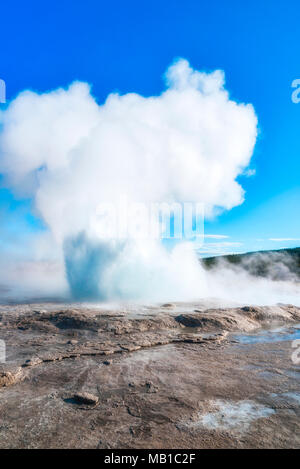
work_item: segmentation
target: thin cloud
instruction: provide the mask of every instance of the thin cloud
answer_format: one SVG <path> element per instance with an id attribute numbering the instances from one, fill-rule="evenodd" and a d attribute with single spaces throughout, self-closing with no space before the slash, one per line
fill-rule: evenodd
<path id="1" fill-rule="evenodd" d="M 206 238 L 217 239 L 225 239 L 230 237 L 226 235 L 212 234 L 204 234 L 205 239 Z"/>
<path id="2" fill-rule="evenodd" d="M 217 242 L 215 243 L 205 243 L 197 249 L 197 253 L 200 255 L 206 254 L 217 255 L 229 254 L 236 253 L 240 253 L 242 249 L 240 249 L 243 245 L 243 243 L 239 242 Z"/>
<path id="3" fill-rule="evenodd" d="M 300 241 L 300 238 L 269 238 L 269 241 L 279 242 L 294 241 L 298 241 L 296 242 Z"/>

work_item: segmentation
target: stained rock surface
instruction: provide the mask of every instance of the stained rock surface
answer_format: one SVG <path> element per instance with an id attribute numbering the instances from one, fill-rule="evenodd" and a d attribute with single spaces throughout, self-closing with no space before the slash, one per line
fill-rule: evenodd
<path id="1" fill-rule="evenodd" d="M 0 339 L 6 343 L 6 362 L 0 365 L 0 448 L 239 448 L 300 448 L 300 365 L 292 359 L 293 339 L 299 337 L 300 309 L 292 305 L 280 305 L 265 307 L 248 306 L 229 308 L 208 307 L 201 303 L 166 303 L 162 305 L 131 305 L 115 306 L 43 303 L 45 304 L 0 305 Z M 264 341 L 264 332 L 276 327 L 280 330 L 269 340 Z M 245 341 L 239 339 L 244 335 L 253 339 Z"/>

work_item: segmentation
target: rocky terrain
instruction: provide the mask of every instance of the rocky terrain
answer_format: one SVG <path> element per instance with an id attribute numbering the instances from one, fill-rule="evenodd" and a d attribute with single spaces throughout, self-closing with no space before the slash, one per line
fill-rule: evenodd
<path id="1" fill-rule="evenodd" d="M 0 365 L 0 448 L 272 448 L 300 448 L 300 442 L 300 365 L 292 361 L 292 341 L 300 336 L 300 308 L 290 305 L 279 305 L 271 307 L 255 307 L 249 306 L 229 308 L 209 307 L 203 303 L 150 305 L 113 305 L 45 304 L 0 305 L 0 339 L 6 343 L 6 362 Z"/>

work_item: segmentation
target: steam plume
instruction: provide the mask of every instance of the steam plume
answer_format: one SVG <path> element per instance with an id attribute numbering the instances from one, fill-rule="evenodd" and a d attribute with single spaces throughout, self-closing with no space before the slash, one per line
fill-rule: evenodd
<path id="1" fill-rule="evenodd" d="M 104 104 L 99 105 L 91 94 L 90 87 L 84 83 L 75 82 L 66 89 L 60 89 L 42 94 L 26 91 L 20 94 L 1 115 L 0 154 L 0 172 L 5 175 L 7 185 L 19 195 L 33 198 L 36 212 L 52 233 L 56 250 L 60 251 L 64 264 L 70 290 L 73 296 L 85 298 L 181 298 L 197 297 L 209 294 L 205 275 L 192 250 L 185 245 L 179 245 L 170 251 L 154 240 L 144 242 L 129 240 L 100 242 L 93 228 L 99 203 L 117 203 L 120 194 L 125 194 L 128 200 L 136 202 L 204 202 L 207 216 L 211 216 L 221 210 L 228 210 L 243 202 L 244 191 L 236 179 L 249 164 L 257 136 L 257 119 L 252 105 L 233 102 L 224 88 L 224 73 L 218 70 L 211 73 L 203 73 L 192 69 L 186 60 L 180 59 L 169 67 L 165 76 L 167 89 L 158 96 L 146 97 L 133 93 L 124 95 L 110 94 Z"/>

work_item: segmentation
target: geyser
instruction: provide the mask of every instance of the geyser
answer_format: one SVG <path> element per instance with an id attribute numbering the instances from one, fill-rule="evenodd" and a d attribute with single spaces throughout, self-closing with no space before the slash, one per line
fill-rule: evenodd
<path id="1" fill-rule="evenodd" d="M 22 92 L 1 114 L 0 150 L 1 154 L 0 169 L 8 186 L 20 196 L 32 198 L 36 212 L 54 236 L 47 249 L 60 251 L 59 262 L 63 261 L 72 297 L 88 299 L 136 298 L 149 299 L 174 298 L 185 299 L 209 294 L 204 273 L 191 247 L 181 244 L 171 248 L 156 239 L 135 240 L 131 239 L 115 240 L 99 239 L 94 229 L 99 203 L 117 203 L 121 193 L 131 202 L 152 203 L 194 202 L 204 203 L 206 215 L 211 216 L 221 210 L 228 210 L 243 202 L 243 189 L 235 179 L 249 164 L 257 136 L 257 119 L 252 105 L 233 102 L 224 87 L 224 73 L 218 70 L 211 73 L 204 73 L 192 69 L 186 60 L 180 59 L 173 63 L 165 73 L 166 89 L 158 96 L 144 97 L 134 93 L 122 95 L 110 94 L 104 104 L 98 104 L 92 95 L 88 84 L 76 82 L 67 88 L 40 94 L 29 91 Z"/>

